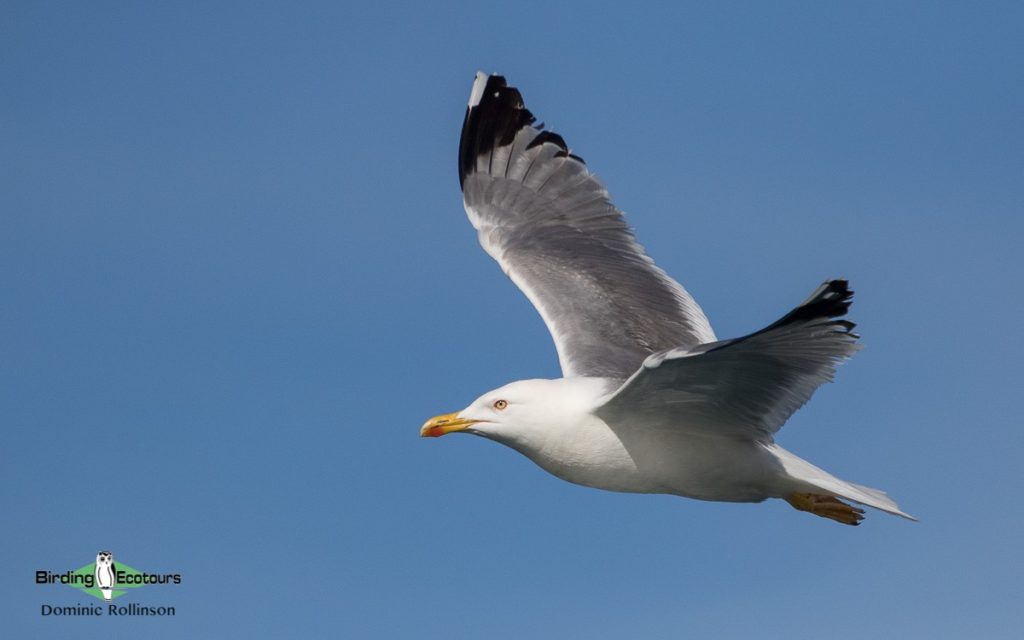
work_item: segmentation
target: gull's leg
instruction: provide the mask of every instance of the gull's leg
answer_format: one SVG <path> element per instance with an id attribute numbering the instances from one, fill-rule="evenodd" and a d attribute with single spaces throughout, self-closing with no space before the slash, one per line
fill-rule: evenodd
<path id="1" fill-rule="evenodd" d="M 843 502 L 833 496 L 809 493 L 794 493 L 785 498 L 787 502 L 797 510 L 808 512 L 821 517 L 828 518 L 847 525 L 858 525 L 863 518 L 864 511 Z"/>

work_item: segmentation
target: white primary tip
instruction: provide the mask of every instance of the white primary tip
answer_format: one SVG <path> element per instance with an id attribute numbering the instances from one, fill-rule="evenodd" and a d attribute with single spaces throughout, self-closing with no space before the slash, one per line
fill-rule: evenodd
<path id="1" fill-rule="evenodd" d="M 478 71 L 471 92 L 468 103 L 468 107 L 472 108 L 478 105 L 482 97 L 487 81 L 487 75 Z"/>

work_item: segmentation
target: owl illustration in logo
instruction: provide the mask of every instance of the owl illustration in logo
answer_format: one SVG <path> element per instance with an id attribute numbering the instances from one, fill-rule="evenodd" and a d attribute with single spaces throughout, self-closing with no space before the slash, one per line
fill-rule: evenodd
<path id="1" fill-rule="evenodd" d="M 99 586 L 104 599 L 108 601 L 112 600 L 112 592 L 116 579 L 116 567 L 113 562 L 112 552 L 108 551 L 99 551 L 96 557 L 95 570 L 96 585 Z"/>

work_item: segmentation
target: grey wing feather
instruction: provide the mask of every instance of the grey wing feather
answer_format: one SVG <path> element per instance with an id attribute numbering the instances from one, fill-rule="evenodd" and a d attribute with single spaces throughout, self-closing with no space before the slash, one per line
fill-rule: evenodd
<path id="1" fill-rule="evenodd" d="M 643 365 L 597 412 L 604 419 L 614 421 L 632 420 L 666 428 L 687 429 L 700 433 L 747 437 L 769 441 L 795 411 L 805 404 L 820 385 L 832 379 L 837 365 L 859 350 L 853 322 L 835 319 L 846 314 L 852 295 L 845 280 L 834 280 L 823 284 L 808 300 L 771 326 L 746 337 L 687 349 L 673 349 L 650 356 Z"/>
<path id="2" fill-rule="evenodd" d="M 652 353 L 678 346 L 693 347 L 716 339 L 704 313 L 689 294 L 649 259 L 599 180 L 589 172 L 581 158 L 572 154 L 560 136 L 533 126 L 534 119 L 515 88 L 507 86 L 503 77 L 478 74 L 462 129 L 459 165 L 465 208 L 483 246 L 537 308 L 553 337 L 564 376 L 628 377 Z"/>

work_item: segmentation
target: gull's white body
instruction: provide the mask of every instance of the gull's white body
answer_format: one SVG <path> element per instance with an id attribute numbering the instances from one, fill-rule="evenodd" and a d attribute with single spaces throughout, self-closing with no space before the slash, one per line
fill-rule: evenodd
<path id="1" fill-rule="evenodd" d="M 603 419 L 596 413 L 618 387 L 618 380 L 580 377 L 549 380 L 542 379 L 518 381 L 487 393 L 458 414 L 460 418 L 475 421 L 467 431 L 481 435 L 515 449 L 552 475 L 579 485 L 618 492 L 671 494 L 695 499 L 731 502 L 759 502 L 769 498 L 783 498 L 795 492 L 826 491 L 908 518 L 883 492 L 844 482 L 772 443 L 707 433 L 705 426 L 680 425 L 676 428 L 662 428 L 637 422 L 619 423 Z M 499 412 L 492 405 L 500 398 L 508 402 L 508 407 Z"/>
<path id="2" fill-rule="evenodd" d="M 739 502 L 757 502 L 770 497 L 782 497 L 790 492 L 782 492 L 774 458 L 764 447 L 754 442 L 710 436 L 696 436 L 680 431 L 657 431 L 645 429 L 643 425 L 628 425 L 631 432 L 629 449 L 618 434 L 622 432 L 590 412 L 584 411 L 561 422 L 549 421 L 542 438 L 514 447 L 551 474 L 573 483 L 605 490 L 636 493 L 663 493 L 704 500 Z M 575 383 L 574 379 L 561 379 L 553 382 Z"/>
<path id="3" fill-rule="evenodd" d="M 774 495 L 773 456 L 756 443 L 729 438 L 693 435 L 683 430 L 654 430 L 639 424 L 617 425 L 608 423 L 593 412 L 617 386 L 614 381 L 597 378 L 564 378 L 553 380 L 530 380 L 513 383 L 486 396 L 524 398 L 519 403 L 512 399 L 508 413 L 527 401 L 535 415 L 515 416 L 516 428 L 504 432 L 489 425 L 482 427 L 489 436 L 515 449 L 555 476 L 576 484 L 613 491 L 643 493 L 666 493 L 706 500 L 731 501 L 759 501 Z M 467 409 L 461 415 L 472 417 L 489 404 L 484 400 L 484 407 Z"/>
<path id="4" fill-rule="evenodd" d="M 859 349 L 853 323 L 845 319 L 853 294 L 845 280 L 826 281 L 807 300 L 773 324 L 741 338 L 719 341 L 695 299 L 647 257 L 602 185 L 558 135 L 536 126 L 519 93 L 499 76 L 478 75 L 471 92 L 460 142 L 459 175 L 466 211 L 482 245 L 536 307 L 554 338 L 564 379 L 518 381 L 483 395 L 465 410 L 428 420 L 420 433 L 430 437 L 461 430 L 488 438 L 517 450 L 550 473 L 569 482 L 610 491 L 671 494 L 712 501 L 755 502 L 781 497 L 797 508 L 848 524 L 857 524 L 863 512 L 837 500 L 842 497 L 908 518 L 885 493 L 838 479 L 776 445 L 773 436 L 822 384 L 832 380 L 836 367 Z"/>

